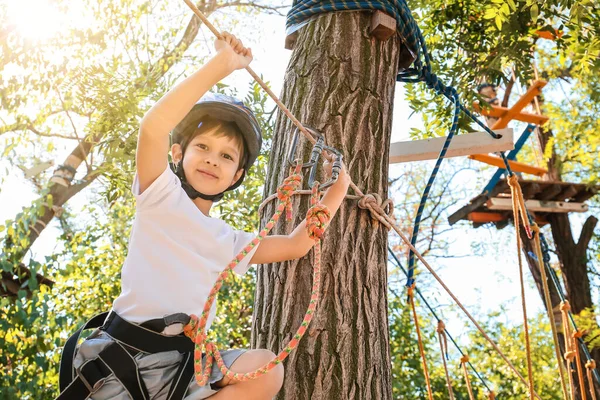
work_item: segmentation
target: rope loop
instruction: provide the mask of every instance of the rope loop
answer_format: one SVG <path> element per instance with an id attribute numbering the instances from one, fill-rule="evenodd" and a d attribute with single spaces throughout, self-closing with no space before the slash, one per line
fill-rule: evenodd
<path id="1" fill-rule="evenodd" d="M 311 206 L 307 212 L 306 217 L 306 225 L 308 236 L 315 241 L 319 241 L 322 237 L 331 219 L 331 213 L 327 206 L 326 206 L 320 202 L 319 182 L 315 181 L 312 190 L 310 202 L 311 202 Z"/>
<path id="2" fill-rule="evenodd" d="M 560 310 L 563 311 L 570 311 L 571 309 L 571 308 L 570 304 L 568 300 L 565 300 L 561 302 L 560 306 Z"/>
<path id="3" fill-rule="evenodd" d="M 442 320 L 438 320 L 438 323 L 436 331 L 441 334 L 445 332 L 445 324 Z"/>
<path id="4" fill-rule="evenodd" d="M 394 208 L 393 201 L 390 199 L 382 200 L 382 197 L 376 193 L 364 194 L 359 200 L 358 205 L 359 208 L 367 210 L 371 213 L 372 219 L 377 220 L 383 224 L 388 230 L 392 229 L 391 224 L 385 219 L 385 215 L 394 221 Z"/>
<path id="5" fill-rule="evenodd" d="M 460 359 L 460 363 L 463 364 L 465 364 L 469 362 L 469 356 L 467 354 L 463 354 Z"/>
<path id="6" fill-rule="evenodd" d="M 512 175 L 507 178 L 507 181 L 511 189 L 511 193 L 513 201 L 513 210 L 515 221 L 515 226 L 519 224 L 518 218 L 518 214 L 520 214 L 525 231 L 527 236 L 530 240 L 533 238 L 532 231 L 527 214 L 527 210 L 525 205 L 525 201 L 523 195 L 518 179 L 518 175 Z"/>
<path id="7" fill-rule="evenodd" d="M 282 184 L 278 187 L 277 192 L 277 197 L 280 202 L 284 204 L 285 209 L 286 213 L 286 220 L 289 221 L 292 219 L 292 211 L 291 196 L 301 187 L 302 183 L 302 175 L 300 174 L 301 164 L 297 162 L 294 172 L 284 180 Z"/>
<path id="8" fill-rule="evenodd" d="M 595 360 L 591 359 L 586 362 L 585 367 L 591 370 L 596 368 L 596 364 Z"/>

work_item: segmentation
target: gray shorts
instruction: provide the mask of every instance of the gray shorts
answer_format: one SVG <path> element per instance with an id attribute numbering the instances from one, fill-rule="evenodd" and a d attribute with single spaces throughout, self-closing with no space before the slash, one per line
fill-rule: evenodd
<path id="1" fill-rule="evenodd" d="M 177 372 L 178 366 L 184 356 L 176 350 L 152 354 L 141 353 L 134 356 L 151 399 L 156 400 L 166 399 L 172 381 Z M 106 347 L 115 340 L 107 334 L 97 329 L 79 347 L 73 364 L 74 368 L 78 368 L 87 360 L 94 358 Z M 221 380 L 223 376 L 215 362 L 208 382 L 205 386 L 199 387 L 193 377 L 189 384 L 184 400 L 196 400 L 208 398 L 219 391 L 212 384 Z M 111 376 L 105 382 L 99 390 L 94 393 L 90 398 L 94 400 L 114 399 L 119 400 L 130 400 L 128 393 L 115 377 Z M 229 368 L 246 350 L 234 349 L 221 352 L 225 365 Z M 203 357 L 203 366 L 206 361 Z"/>

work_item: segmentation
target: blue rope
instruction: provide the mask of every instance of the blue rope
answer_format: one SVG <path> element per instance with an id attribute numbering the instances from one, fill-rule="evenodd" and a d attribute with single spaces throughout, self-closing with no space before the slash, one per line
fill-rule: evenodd
<path id="1" fill-rule="evenodd" d="M 418 288 L 415 288 L 417 293 L 421 300 L 429 310 L 436 320 L 438 322 L 442 320 L 438 316 L 434 310 L 429 304 Z M 404 275 L 408 277 L 408 274 L 395 254 L 392 249 L 388 245 L 388 251 L 394 260 L 396 264 L 396 266 L 400 268 L 404 274 Z M 481 382 L 488 392 L 492 391 L 470 361 L 467 362 L 471 369 Z M 464 356 L 465 354 L 450 334 L 446 328 L 443 328 L 447 336 L 459 352 L 461 356 Z"/>
<path id="2" fill-rule="evenodd" d="M 414 223 L 411 243 L 414 247 L 417 241 L 422 214 L 428 199 L 429 193 L 450 143 L 458 130 L 458 118 L 461 111 L 480 126 L 487 133 L 494 138 L 500 137 L 483 123 L 460 102 L 457 92 L 454 87 L 444 85 L 432 71 L 431 60 L 424 38 L 405 0 L 365 0 L 361 1 L 351 0 L 294 0 L 293 5 L 287 16 L 286 25 L 288 33 L 293 32 L 301 24 L 317 14 L 339 11 L 379 10 L 388 14 L 397 20 L 397 30 L 404 40 L 406 45 L 416 56 L 413 67 L 401 72 L 397 75 L 397 81 L 408 83 L 423 82 L 438 95 L 442 95 L 454 104 L 454 117 L 449 133 L 422 195 L 421 200 Z M 414 278 L 416 259 L 412 249 L 409 254 L 408 276 L 406 285 L 410 287 L 416 282 Z M 506 171 L 509 176 L 514 175 L 504 153 L 499 153 L 504 162 Z"/>

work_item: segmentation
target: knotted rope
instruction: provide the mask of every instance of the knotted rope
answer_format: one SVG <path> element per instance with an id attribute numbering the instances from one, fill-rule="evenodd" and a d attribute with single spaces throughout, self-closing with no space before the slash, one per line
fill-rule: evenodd
<path id="1" fill-rule="evenodd" d="M 560 349 L 554 314 L 554 310 L 552 305 L 546 272 L 546 267 L 544 261 L 544 256 L 542 250 L 540 236 L 541 230 L 535 221 L 531 226 L 533 234 L 533 247 L 539 268 L 542 282 L 545 303 L 550 322 L 554 345 L 555 354 L 560 377 L 564 400 L 568 400 L 568 394 L 566 382 L 564 374 L 562 358 L 560 354 Z"/>
<path id="2" fill-rule="evenodd" d="M 578 342 L 583 335 L 581 331 L 574 330 L 573 335 L 573 339 L 575 355 L 575 360 L 577 368 L 579 385 L 581 397 L 582 400 L 586 400 L 587 399 L 585 383 L 584 382 L 584 377 L 583 370 Z"/>
<path id="3" fill-rule="evenodd" d="M 445 325 L 442 320 L 438 320 L 438 324 L 436 330 L 438 334 L 438 340 L 439 340 L 441 356 L 445 373 L 447 388 L 448 386 L 449 399 L 454 400 L 454 395 L 452 387 L 452 382 L 448 371 L 447 364 L 446 360 L 448 356 L 448 346 Z"/>
<path id="4" fill-rule="evenodd" d="M 419 350 L 425 377 L 427 389 L 429 400 L 433 400 L 433 396 L 429 374 L 427 364 L 426 357 L 424 349 L 418 317 L 416 312 L 416 308 L 414 298 L 414 293 L 415 287 L 414 285 L 408 288 L 408 295 L 410 302 L 414 321 L 417 333 L 418 343 Z"/>
<path id="5" fill-rule="evenodd" d="M 466 366 L 469 361 L 469 356 L 465 354 L 460 358 L 460 363 L 462 368 L 466 383 L 470 400 L 475 400 L 472 387 Z"/>
<path id="6" fill-rule="evenodd" d="M 597 400 L 592 376 L 592 371 L 596 368 L 596 364 L 595 360 L 588 360 L 585 365 L 586 369 L 586 373 L 589 387 L 590 395 L 591 393 L 592 400 Z"/>
<path id="7" fill-rule="evenodd" d="M 257 237 L 250 243 L 236 256 L 219 276 L 207 298 L 203 311 L 199 318 L 195 314 L 191 316 L 190 323 L 184 327 L 184 333 L 195 343 L 194 358 L 194 368 L 197 384 L 203 386 L 208 382 L 215 360 L 223 376 L 236 381 L 245 381 L 255 379 L 267 373 L 282 362 L 298 345 L 312 319 L 319 299 L 321 264 L 321 238 L 330 220 L 330 212 L 320 201 L 319 185 L 317 181 L 312 189 L 311 206 L 307 213 L 307 230 L 309 237 L 315 241 L 315 264 L 313 268 L 313 281 L 310 302 L 302 323 L 293 337 L 280 353 L 266 365 L 254 371 L 245 373 L 236 373 L 227 368 L 215 344 L 207 341 L 206 326 L 210 311 L 217 294 L 227 276 L 240 261 L 269 233 L 284 211 L 288 220 L 292 217 L 290 199 L 296 189 L 301 185 L 302 177 L 300 173 L 301 165 L 297 164 L 293 174 L 288 177 L 278 189 L 279 203 L 275 213 Z M 206 361 L 204 371 L 202 367 L 202 354 L 204 350 L 206 354 Z"/>
<path id="8" fill-rule="evenodd" d="M 573 380 L 573 361 L 575 357 L 576 350 L 576 344 L 574 343 L 574 339 L 571 332 L 571 328 L 569 322 L 569 312 L 571 308 L 567 299 L 561 302 L 560 308 L 562 316 L 563 328 L 564 335 L 565 339 L 565 350 L 564 357 L 567 362 L 567 370 L 568 374 L 570 391 L 571 399 L 575 399 L 575 384 Z"/>
<path id="9" fill-rule="evenodd" d="M 391 223 L 382 215 L 386 215 L 390 219 L 394 220 L 394 208 L 393 201 L 390 199 L 383 200 L 379 194 L 375 193 L 362 195 L 358 203 L 358 207 L 369 211 L 373 220 L 376 220 L 383 224 L 389 230 L 393 229 Z"/>
<path id="10" fill-rule="evenodd" d="M 523 323 L 526 351 L 529 395 L 531 400 L 534 400 L 533 371 L 527 313 L 525 297 L 525 291 L 524 276 L 521 253 L 520 223 L 519 216 L 523 219 L 523 223 L 527 232 L 527 236 L 531 239 L 531 230 L 527 216 L 522 193 L 517 177 L 514 175 L 507 178 L 511 189 L 512 206 L 513 210 L 518 260 L 521 295 L 521 299 L 524 325 Z"/>

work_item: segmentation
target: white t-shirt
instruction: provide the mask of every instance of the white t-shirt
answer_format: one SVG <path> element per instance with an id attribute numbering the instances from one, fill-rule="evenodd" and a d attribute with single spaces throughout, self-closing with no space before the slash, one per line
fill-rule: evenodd
<path id="1" fill-rule="evenodd" d="M 113 304 L 114 311 L 127 320 L 136 323 L 181 312 L 200 316 L 209 293 L 219 275 L 236 255 L 255 238 L 254 234 L 235 230 L 222 220 L 205 216 L 186 194 L 179 179 L 167 165 L 164 172 L 140 195 L 137 174 L 131 189 L 137 200 L 136 214 L 131 233 L 128 254 L 122 269 L 122 287 L 120 295 Z M 241 276 L 249 269 L 249 261 L 256 250 L 257 245 L 233 270 Z M 208 319 L 207 330 L 215 317 L 216 301 Z"/>

